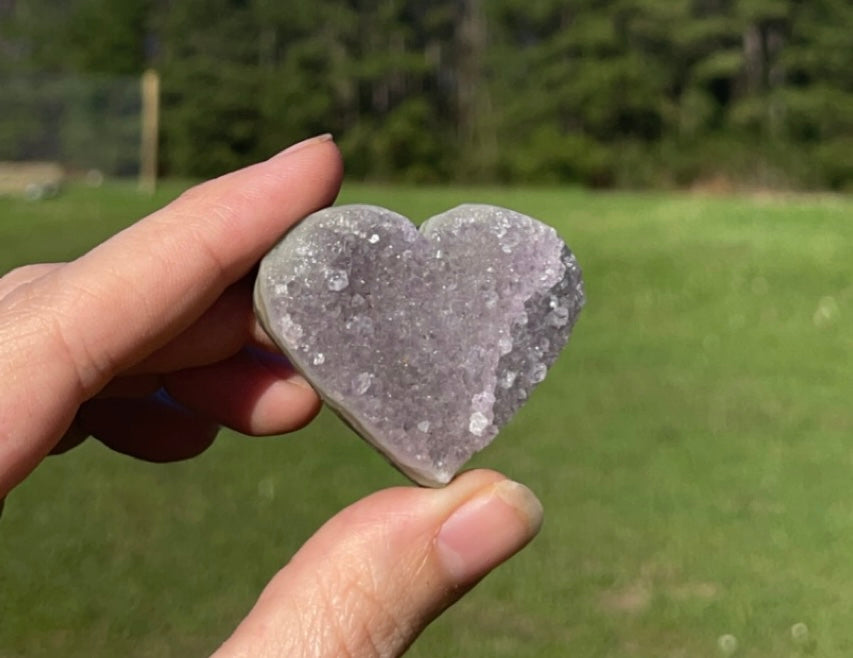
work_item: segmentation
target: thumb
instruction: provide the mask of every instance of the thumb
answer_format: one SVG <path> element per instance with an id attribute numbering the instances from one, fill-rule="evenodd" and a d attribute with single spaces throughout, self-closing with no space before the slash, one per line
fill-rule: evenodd
<path id="1" fill-rule="evenodd" d="M 480 470 L 464 474 L 442 490 L 395 488 L 378 492 L 352 505 L 327 522 L 269 583 L 252 611 L 213 658 L 332 656 L 399 656 L 431 621 L 470 589 L 491 570 L 526 545 L 537 534 L 542 518 L 542 506 L 529 489 L 492 471 Z"/>

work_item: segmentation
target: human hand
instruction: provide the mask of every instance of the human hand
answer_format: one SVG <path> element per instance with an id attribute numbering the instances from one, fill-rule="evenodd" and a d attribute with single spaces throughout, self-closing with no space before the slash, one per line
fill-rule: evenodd
<path id="1" fill-rule="evenodd" d="M 248 434 L 275 434 L 301 427 L 314 416 L 320 403 L 311 388 L 278 357 L 252 315 L 251 272 L 256 262 L 294 222 L 335 199 L 342 175 L 340 156 L 329 138 L 323 137 L 298 144 L 272 159 L 193 188 L 164 209 L 135 224 L 71 263 L 34 265 L 14 270 L 0 280 L 0 501 L 49 453 L 65 451 L 91 434 L 115 450 L 156 462 L 192 457 L 210 445 L 222 423 Z M 541 521 L 541 506 L 530 491 L 494 472 L 476 471 L 462 475 L 443 490 L 398 488 L 381 491 L 349 507 L 323 526 L 270 582 L 252 611 L 216 654 L 218 658 L 241 656 L 399 655 L 432 619 L 533 537 Z"/>

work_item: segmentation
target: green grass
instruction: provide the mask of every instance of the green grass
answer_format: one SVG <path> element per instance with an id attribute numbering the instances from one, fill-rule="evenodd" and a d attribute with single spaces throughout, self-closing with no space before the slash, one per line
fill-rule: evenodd
<path id="1" fill-rule="evenodd" d="M 738 639 L 737 657 L 853 656 L 853 374 L 853 200 L 833 197 L 709 198 L 667 194 L 595 194 L 569 189 L 430 188 L 346 186 L 341 200 L 378 203 L 421 219 L 456 203 L 474 200 L 514 207 L 558 226 L 584 266 L 589 301 L 568 350 L 522 412 L 474 463 L 503 470 L 541 494 L 547 520 L 539 539 L 427 630 L 412 656 L 719 657 L 718 638 L 729 633 Z M 0 656 L 202 656 L 226 636 L 269 578 L 322 521 L 346 504 L 376 489 L 403 480 L 328 413 L 308 428 L 287 438 L 255 439 L 225 433 L 208 453 L 189 463 L 161 466 L 133 462 L 90 442 L 67 456 L 50 459 L 9 498 L 0 527 Z M 97 190 L 73 188 L 59 200 L 36 204 L 0 198 L 0 269 L 33 260 L 69 258 L 177 193 L 177 185 L 150 199 L 117 185 Z M 808 640 L 795 642 L 790 629 L 799 622 L 808 625 Z"/>

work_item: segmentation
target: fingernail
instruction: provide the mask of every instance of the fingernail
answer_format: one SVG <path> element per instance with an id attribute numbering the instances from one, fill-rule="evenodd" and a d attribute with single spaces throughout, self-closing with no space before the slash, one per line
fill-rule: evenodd
<path id="1" fill-rule="evenodd" d="M 536 535 L 541 526 L 543 514 L 542 505 L 529 488 L 509 480 L 503 480 L 484 489 L 462 505 L 444 522 L 437 537 L 436 548 L 439 557 L 453 580 L 460 585 L 475 581 L 522 548 Z"/>
<path id="2" fill-rule="evenodd" d="M 270 159 L 274 159 L 285 155 L 289 155 L 304 148 L 325 142 L 332 141 L 334 136 L 330 133 L 325 133 L 307 139 L 292 145 L 275 155 Z"/>

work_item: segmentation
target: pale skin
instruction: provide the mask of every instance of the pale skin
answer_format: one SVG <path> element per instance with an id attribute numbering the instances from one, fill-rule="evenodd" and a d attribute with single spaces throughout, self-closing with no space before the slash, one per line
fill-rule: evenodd
<path id="1" fill-rule="evenodd" d="M 279 434 L 302 427 L 316 415 L 320 401 L 307 383 L 274 354 L 274 347 L 254 320 L 251 303 L 252 267 L 295 221 L 335 200 L 342 178 L 341 158 L 330 136 L 321 136 L 301 143 L 264 162 L 195 187 L 169 205 L 69 263 L 30 265 L 7 273 L 0 284 L 0 500 L 51 453 L 65 452 L 90 435 L 118 451 L 155 462 L 189 458 L 208 448 L 223 425 L 251 435 Z M 463 474 L 442 490 L 397 487 L 380 491 L 346 508 L 325 524 L 270 581 L 252 610 L 216 653 L 215 657 L 399 656 L 431 621 L 473 587 L 486 574 L 526 545 L 541 527 L 542 509 L 531 491 L 496 472 L 481 470 Z M 154 393 L 163 390 L 184 409 L 178 411 Z"/>

